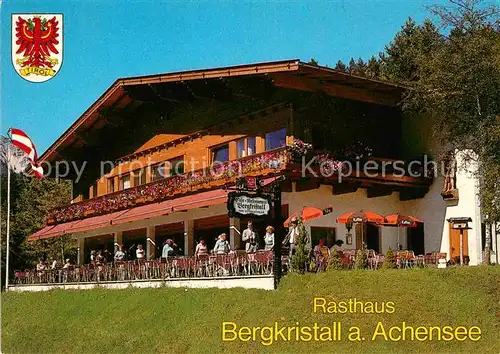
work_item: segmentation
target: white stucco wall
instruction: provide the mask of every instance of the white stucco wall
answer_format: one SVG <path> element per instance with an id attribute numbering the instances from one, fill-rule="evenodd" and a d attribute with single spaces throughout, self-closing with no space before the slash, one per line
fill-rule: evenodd
<path id="1" fill-rule="evenodd" d="M 351 231 L 353 238 L 353 245 L 347 245 L 345 236 L 347 230 L 344 224 L 340 224 L 336 222 L 337 217 L 348 212 L 364 210 L 365 211 L 373 211 L 383 215 L 394 213 L 403 213 L 402 205 L 397 192 L 389 196 L 373 198 L 367 198 L 365 189 L 359 189 L 354 193 L 350 193 L 339 195 L 333 195 L 331 186 L 322 185 L 317 189 L 301 192 L 284 193 L 282 198 L 283 204 L 289 204 L 289 212 L 299 214 L 304 206 L 311 206 L 321 208 L 332 206 L 333 210 L 331 214 L 326 215 L 306 223 L 306 227 L 310 233 L 311 227 L 332 227 L 336 228 L 336 238 L 344 241 L 344 248 L 357 248 L 354 227 Z M 381 246 L 382 252 L 386 252 L 389 247 L 396 250 L 398 239 L 398 229 L 391 227 L 381 227 Z M 403 248 L 406 248 L 406 230 L 400 229 L 400 242 Z"/>
<path id="2" fill-rule="evenodd" d="M 117 289 L 123 289 L 131 287 L 138 288 L 156 288 L 165 287 L 188 288 L 238 288 L 255 289 L 274 290 L 274 279 L 272 275 L 269 276 L 222 277 L 220 278 L 188 278 L 170 279 L 165 281 L 161 280 L 147 280 L 125 281 L 118 281 L 94 283 L 82 283 L 50 284 L 20 285 L 9 286 L 8 291 L 23 292 L 36 292 L 53 290 L 57 289 L 68 290 L 87 290 L 96 288 Z"/>
<path id="3" fill-rule="evenodd" d="M 344 213 L 361 210 L 368 211 L 373 211 L 383 215 L 398 213 L 414 216 L 424 221 L 424 244 L 426 253 L 436 251 L 447 253 L 448 259 L 450 255 L 449 242 L 449 228 L 447 219 L 454 217 L 470 217 L 473 221 L 469 224 L 472 229 L 468 231 L 468 245 L 470 261 L 470 265 L 480 264 L 482 259 L 481 230 L 481 218 L 478 197 L 478 188 L 476 180 L 470 171 L 475 167 L 471 165 L 468 171 L 459 168 L 457 172 L 457 187 L 459 191 L 459 202 L 445 202 L 441 195 L 443 184 L 443 177 L 436 178 L 429 191 L 424 198 L 405 201 L 400 201 L 398 191 L 389 196 L 367 198 L 365 189 L 358 189 L 357 192 L 338 195 L 332 195 L 332 187 L 323 185 L 317 189 L 301 192 L 283 193 L 283 203 L 289 204 L 290 212 L 299 214 L 303 207 L 310 206 L 321 208 L 332 206 L 333 212 L 307 223 L 306 226 L 309 232 L 311 227 L 336 227 L 336 236 L 345 242 L 345 235 L 347 231 L 344 224 L 338 224 L 335 219 Z M 398 239 L 398 229 L 390 227 L 381 227 L 381 251 L 386 252 L 389 247 L 396 250 Z M 399 229 L 401 246 L 406 249 L 407 243 L 406 229 Z M 353 245 L 344 244 L 344 248 L 357 248 L 354 230 L 350 230 L 353 235 Z M 463 165 L 460 154 L 458 160 L 459 166 Z"/>
<path id="4" fill-rule="evenodd" d="M 481 230 L 481 219 L 477 181 L 473 175 L 473 172 L 475 168 L 474 164 L 469 164 L 466 169 L 462 154 L 457 154 L 457 163 L 458 167 L 456 177 L 456 185 L 459 192 L 459 198 L 458 202 L 454 201 L 448 202 L 443 200 L 440 194 L 443 186 L 443 178 L 437 178 L 424 198 L 403 202 L 405 213 L 417 216 L 424 221 L 424 229 L 426 250 L 439 250 L 446 253 L 448 260 L 450 255 L 449 232 L 449 228 L 448 219 L 454 217 L 469 217 L 473 220 L 469 224 L 472 230 L 468 230 L 468 246 L 470 261 L 470 265 L 476 265 L 481 263 L 482 257 Z"/>
<path id="5" fill-rule="evenodd" d="M 481 225 L 482 218 L 478 195 L 478 185 L 471 172 L 464 170 L 463 154 L 457 153 L 457 160 L 458 169 L 456 185 L 459 191 L 459 203 L 444 202 L 440 195 L 443 184 L 443 178 L 437 178 L 431 188 L 430 192 L 422 199 L 405 202 L 405 212 L 419 217 L 425 221 L 424 231 L 425 235 L 426 251 L 439 249 L 449 255 L 449 228 L 447 220 L 451 217 L 470 217 L 472 221 L 469 226 L 473 228 L 468 231 L 468 241 L 470 265 L 480 264 L 482 260 Z M 403 115 L 402 124 L 402 136 L 406 138 L 402 139 L 402 149 L 406 158 L 412 158 L 421 154 L 426 154 L 430 157 L 436 156 L 440 149 L 445 143 L 439 138 L 439 134 L 434 134 L 437 129 L 435 122 L 430 116 Z M 468 165 L 469 171 L 474 171 L 476 167 L 473 163 Z"/>

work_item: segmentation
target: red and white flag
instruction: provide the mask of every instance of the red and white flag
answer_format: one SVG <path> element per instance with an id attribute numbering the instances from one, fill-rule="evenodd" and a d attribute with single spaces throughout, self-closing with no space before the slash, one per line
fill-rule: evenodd
<path id="1" fill-rule="evenodd" d="M 37 178 L 43 178 L 43 168 L 38 165 L 38 158 L 35 145 L 26 133 L 19 129 L 11 128 L 9 131 L 10 139 L 11 137 L 12 144 L 16 146 L 26 153 L 27 157 L 30 162 L 32 171 Z"/>

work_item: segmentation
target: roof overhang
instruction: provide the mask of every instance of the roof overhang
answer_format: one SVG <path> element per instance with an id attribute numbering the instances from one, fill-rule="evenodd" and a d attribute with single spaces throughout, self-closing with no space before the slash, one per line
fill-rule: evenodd
<path id="1" fill-rule="evenodd" d="M 195 80 L 220 79 L 233 77 L 265 75 L 272 81 L 273 85 L 282 88 L 321 93 L 344 98 L 391 106 L 396 106 L 405 88 L 396 84 L 369 79 L 348 74 L 334 69 L 306 64 L 297 59 L 279 61 L 199 70 L 186 71 L 163 74 L 118 79 L 46 150 L 40 158 L 40 161 L 55 161 L 65 157 L 57 152 L 79 140 L 83 140 L 82 135 L 85 131 L 95 126 L 106 124 L 106 118 L 99 113 L 103 110 L 110 109 L 119 110 L 129 105 L 133 99 L 127 93 L 127 88 L 148 85 L 167 83 L 183 83 Z"/>

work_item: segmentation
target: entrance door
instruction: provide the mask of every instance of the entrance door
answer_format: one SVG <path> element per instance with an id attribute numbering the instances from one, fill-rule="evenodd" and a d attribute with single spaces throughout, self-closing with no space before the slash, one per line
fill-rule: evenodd
<path id="1" fill-rule="evenodd" d="M 461 230 L 453 228 L 451 223 L 449 227 L 450 241 L 450 258 L 453 259 L 456 257 L 460 258 L 460 234 Z M 466 257 L 468 256 L 468 230 L 464 229 L 466 230 L 462 230 L 463 236 L 463 256 Z"/>
<path id="2" fill-rule="evenodd" d="M 366 227 L 366 245 L 367 249 L 371 249 L 375 251 L 376 253 L 380 253 L 380 236 L 379 227 L 373 224 L 367 222 Z"/>
<path id="3" fill-rule="evenodd" d="M 422 255 L 425 253 L 424 240 L 424 223 L 418 223 L 416 227 L 412 228 L 407 228 L 407 250 L 414 250 L 415 255 Z"/>

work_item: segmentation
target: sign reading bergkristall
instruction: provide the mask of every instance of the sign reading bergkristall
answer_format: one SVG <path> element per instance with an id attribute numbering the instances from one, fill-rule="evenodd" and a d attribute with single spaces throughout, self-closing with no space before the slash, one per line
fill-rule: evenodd
<path id="1" fill-rule="evenodd" d="M 269 196 L 261 195 L 252 195 L 247 193 L 239 192 L 233 192 L 228 195 L 228 213 L 230 217 L 252 216 L 256 217 L 263 216 L 269 216 L 271 209 L 271 199 Z"/>

